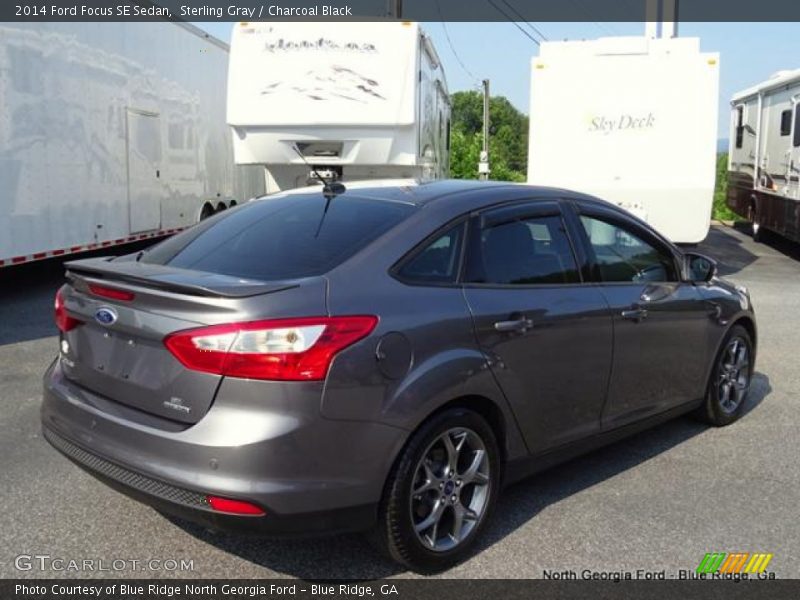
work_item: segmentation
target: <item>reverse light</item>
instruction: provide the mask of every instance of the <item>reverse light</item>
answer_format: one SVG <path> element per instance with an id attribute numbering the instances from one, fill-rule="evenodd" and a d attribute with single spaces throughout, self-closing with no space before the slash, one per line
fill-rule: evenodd
<path id="1" fill-rule="evenodd" d="M 217 325 L 175 332 L 167 336 L 164 342 L 169 351 L 188 369 L 235 377 L 266 380 L 303 381 L 321 380 L 325 378 L 334 356 L 339 352 L 370 334 L 378 322 L 376 316 L 344 316 L 340 317 L 317 317 L 269 320 Z"/>
<path id="2" fill-rule="evenodd" d="M 135 294 L 129 291 L 112 288 L 95 284 L 89 284 L 89 290 L 93 295 L 105 298 L 123 301 L 131 301 L 135 298 Z"/>
<path id="3" fill-rule="evenodd" d="M 62 289 L 60 287 L 56 294 L 54 303 L 55 315 L 55 322 L 58 328 L 61 332 L 65 333 L 73 329 L 82 324 L 82 321 L 69 316 L 65 307 Z"/>
<path id="4" fill-rule="evenodd" d="M 242 501 L 208 495 L 206 499 L 213 510 L 217 512 L 236 514 L 260 516 L 266 514 L 264 510 L 257 505 Z"/>

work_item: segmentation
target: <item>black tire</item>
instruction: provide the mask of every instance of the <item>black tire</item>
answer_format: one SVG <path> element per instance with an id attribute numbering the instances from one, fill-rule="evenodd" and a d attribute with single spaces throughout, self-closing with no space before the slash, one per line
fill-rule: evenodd
<path id="1" fill-rule="evenodd" d="M 483 418 L 475 412 L 462 408 L 449 409 L 434 415 L 412 435 L 396 462 L 387 480 L 378 515 L 378 524 L 370 540 L 389 557 L 411 569 L 423 573 L 439 572 L 465 559 L 471 552 L 475 543 L 489 521 L 500 489 L 501 460 L 495 433 Z M 458 441 L 460 432 L 465 431 L 464 437 L 469 436 L 459 447 L 465 448 L 464 463 L 459 462 L 452 479 L 448 477 L 447 465 L 422 460 L 436 455 L 437 452 L 447 452 L 441 439 L 446 435 L 452 441 Z M 481 474 L 486 483 L 468 483 L 468 470 L 460 467 L 469 462 L 474 466 L 480 459 L 477 451 L 473 451 L 469 448 L 476 447 L 478 438 L 485 449 L 486 471 Z M 477 518 L 463 516 L 462 533 L 470 523 L 469 530 L 456 543 L 452 535 L 456 530 L 456 510 L 465 511 L 462 515 L 473 513 Z M 434 531 L 424 530 L 418 534 L 414 525 L 421 526 L 435 514 L 437 505 L 441 516 Z M 440 524 L 444 533 L 449 519 L 450 532 L 445 535 L 438 534 L 443 548 L 434 549 L 436 541 L 431 544 L 430 537 L 437 538 L 437 531 Z M 433 479 L 426 477 L 425 482 L 417 477 L 423 472 L 436 476 Z M 415 495 L 412 490 L 418 490 L 431 483 L 431 489 Z M 425 515 L 426 503 L 431 502 L 430 514 Z M 428 531 L 428 543 L 423 543 L 424 531 Z M 479 513 L 470 507 L 479 505 L 482 507 Z M 452 542 L 453 548 L 446 548 Z"/>
<path id="2" fill-rule="evenodd" d="M 728 425 L 739 419 L 743 414 L 752 378 L 755 357 L 751 337 L 747 330 L 741 325 L 734 325 L 727 334 L 716 357 L 707 388 L 705 403 L 697 412 L 697 416 L 707 423 L 719 427 Z M 732 343 L 739 341 L 746 350 L 747 363 L 746 368 L 737 370 L 733 375 L 729 369 Z M 735 406 L 725 401 L 731 399 L 730 392 L 738 395 L 741 390 L 741 396 L 736 399 Z M 744 388 L 739 390 L 739 385 Z"/>
<path id="3" fill-rule="evenodd" d="M 751 231 L 752 237 L 755 242 L 759 243 L 764 241 L 764 229 L 760 222 L 760 218 L 755 206 L 756 205 L 751 205 L 748 216 L 751 224 Z"/>
<path id="4" fill-rule="evenodd" d="M 208 204 L 204 204 L 200 214 L 199 220 L 202 221 L 210 217 L 214 214 L 214 208 Z"/>

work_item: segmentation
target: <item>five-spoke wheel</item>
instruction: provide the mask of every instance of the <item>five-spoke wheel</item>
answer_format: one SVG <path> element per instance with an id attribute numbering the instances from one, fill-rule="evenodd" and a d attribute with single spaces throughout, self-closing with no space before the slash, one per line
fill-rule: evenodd
<path id="1" fill-rule="evenodd" d="M 753 370 L 754 351 L 751 335 L 742 325 L 734 325 L 727 335 L 717 356 L 709 384 L 705 403 L 699 410 L 698 415 L 711 424 L 719 426 L 730 424 L 741 416 L 745 407 L 745 400 L 750 387 Z"/>
<path id="2" fill-rule="evenodd" d="M 420 540 L 434 551 L 444 551 L 452 549 L 470 534 L 486 508 L 489 494 L 490 467 L 485 444 L 474 431 L 464 428 L 453 428 L 441 434 L 428 448 L 416 468 L 410 501 L 414 529 Z"/>
<path id="3" fill-rule="evenodd" d="M 491 512 L 499 487 L 499 452 L 495 434 L 485 419 L 475 412 L 464 408 L 452 408 L 436 414 L 423 424 L 411 437 L 390 474 L 384 494 L 375 538 L 391 557 L 418 571 L 437 571 L 453 565 L 467 556 Z"/>

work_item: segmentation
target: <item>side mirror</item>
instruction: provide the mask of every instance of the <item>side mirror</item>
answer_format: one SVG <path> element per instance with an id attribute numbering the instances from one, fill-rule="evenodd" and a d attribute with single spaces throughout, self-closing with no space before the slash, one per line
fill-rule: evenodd
<path id="1" fill-rule="evenodd" d="M 708 282 L 718 275 L 718 270 L 717 262 L 709 257 L 695 253 L 686 253 L 684 256 L 684 264 L 687 280 L 694 282 Z"/>

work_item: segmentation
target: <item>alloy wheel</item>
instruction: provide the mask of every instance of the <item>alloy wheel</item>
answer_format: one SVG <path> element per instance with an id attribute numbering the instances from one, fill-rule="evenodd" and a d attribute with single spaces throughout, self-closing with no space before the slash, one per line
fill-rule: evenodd
<path id="1" fill-rule="evenodd" d="M 750 352 L 747 344 L 741 337 L 733 337 L 728 343 L 720 358 L 717 383 L 718 389 L 718 399 L 721 409 L 728 414 L 733 413 L 739 406 L 743 400 L 748 390 L 750 382 Z"/>
<path id="2" fill-rule="evenodd" d="M 444 552 L 453 549 L 465 540 L 480 522 L 488 507 L 491 490 L 490 463 L 486 447 L 480 436 L 472 430 L 458 427 L 450 429 L 439 436 L 429 445 L 416 467 L 410 496 L 412 526 L 418 538 L 425 547 L 436 552 Z"/>

